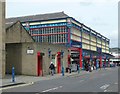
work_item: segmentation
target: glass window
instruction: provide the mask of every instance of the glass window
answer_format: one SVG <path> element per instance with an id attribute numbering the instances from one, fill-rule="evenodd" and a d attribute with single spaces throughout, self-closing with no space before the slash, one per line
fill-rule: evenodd
<path id="1" fill-rule="evenodd" d="M 54 35 L 51 35 L 52 39 L 51 40 L 52 43 L 55 42 L 55 38 Z"/>
<path id="2" fill-rule="evenodd" d="M 61 32 L 61 27 L 59 27 L 59 32 Z"/>
<path id="3" fill-rule="evenodd" d="M 55 26 L 54 31 L 56 34 L 57 29 Z"/>
<path id="4" fill-rule="evenodd" d="M 59 33 L 58 38 L 58 42 L 62 42 L 61 41 L 60 38 L 61 40 L 61 35 Z"/>

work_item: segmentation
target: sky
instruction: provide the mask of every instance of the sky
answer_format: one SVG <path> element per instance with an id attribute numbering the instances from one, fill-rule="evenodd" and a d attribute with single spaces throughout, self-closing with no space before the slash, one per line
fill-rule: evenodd
<path id="1" fill-rule="evenodd" d="M 7 1 L 6 5 L 6 16 L 7 18 L 14 17 L 30 15 L 40 14 L 49 13 L 60 12 L 64 11 L 64 13 L 74 18 L 80 22 L 83 23 L 89 27 L 97 32 L 98 32 L 109 39 L 110 39 L 110 46 L 111 48 L 116 47 L 118 47 L 118 0 L 13 0 L 5 0 Z"/>

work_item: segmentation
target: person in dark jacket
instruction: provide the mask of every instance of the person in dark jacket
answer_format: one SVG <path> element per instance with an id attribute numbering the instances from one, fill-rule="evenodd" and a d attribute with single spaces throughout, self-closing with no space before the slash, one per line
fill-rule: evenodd
<path id="1" fill-rule="evenodd" d="M 78 62 L 77 64 L 77 70 L 79 74 L 80 72 L 80 66 Z"/>
<path id="2" fill-rule="evenodd" d="M 52 61 L 49 67 L 49 68 L 51 71 L 52 77 L 54 75 L 55 67 Z"/>

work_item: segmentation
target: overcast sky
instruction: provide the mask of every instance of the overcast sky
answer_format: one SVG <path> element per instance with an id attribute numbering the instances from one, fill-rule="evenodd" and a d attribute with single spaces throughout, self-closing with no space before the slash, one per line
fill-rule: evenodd
<path id="1" fill-rule="evenodd" d="M 15 17 L 28 15 L 41 14 L 48 13 L 59 12 L 63 11 L 70 16 L 74 18 L 80 22 L 83 23 L 89 27 L 90 27 L 94 30 L 95 30 L 105 36 L 110 39 L 110 47 L 118 47 L 118 0 L 13 0 L 6 0 L 7 2 L 6 12 L 6 16 L 7 18 L 11 17 Z"/>

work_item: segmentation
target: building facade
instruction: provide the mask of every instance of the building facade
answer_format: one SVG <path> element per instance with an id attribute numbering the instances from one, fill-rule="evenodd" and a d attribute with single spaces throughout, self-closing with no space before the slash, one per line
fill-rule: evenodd
<path id="1" fill-rule="evenodd" d="M 67 56 L 67 63 L 68 67 L 71 63 L 79 63 L 81 68 L 83 68 L 83 60 L 85 59 L 90 62 L 91 60 L 95 62 L 97 61 L 95 60 L 99 60 L 100 66 L 101 68 L 103 64 L 103 63 L 109 62 L 109 60 L 111 56 L 109 50 L 110 40 L 104 36 L 87 26 L 82 23 L 81 23 L 72 17 L 69 16 L 63 12 L 59 12 L 57 13 L 44 14 L 38 15 L 26 16 L 22 17 L 10 18 L 6 19 L 6 25 L 8 25 L 15 22 L 15 21 L 20 20 L 22 24 L 29 34 L 35 41 L 36 42 L 41 43 L 45 43 L 45 42 L 56 45 L 58 44 L 62 45 L 68 49 L 69 53 Z"/>
<path id="2" fill-rule="evenodd" d="M 61 67 L 62 67 L 66 68 L 67 66 L 68 56 L 69 52 L 67 47 L 64 46 L 51 44 L 47 42 L 42 43 L 36 42 L 35 41 L 29 34 L 26 30 L 22 25 L 20 21 L 18 21 L 10 25 L 6 25 L 6 65 L 5 70 L 6 74 L 11 74 L 12 70 L 12 67 L 16 68 L 15 69 L 15 74 L 18 75 L 28 75 L 41 76 L 48 75 L 50 71 L 49 68 L 51 62 L 53 62 L 55 66 L 56 72 L 57 73 L 61 73 Z"/>
<path id="3" fill-rule="evenodd" d="M 120 63 L 120 48 L 112 48 L 111 47 L 110 52 L 114 57 L 110 59 L 110 61 L 117 64 L 118 66 Z"/>

